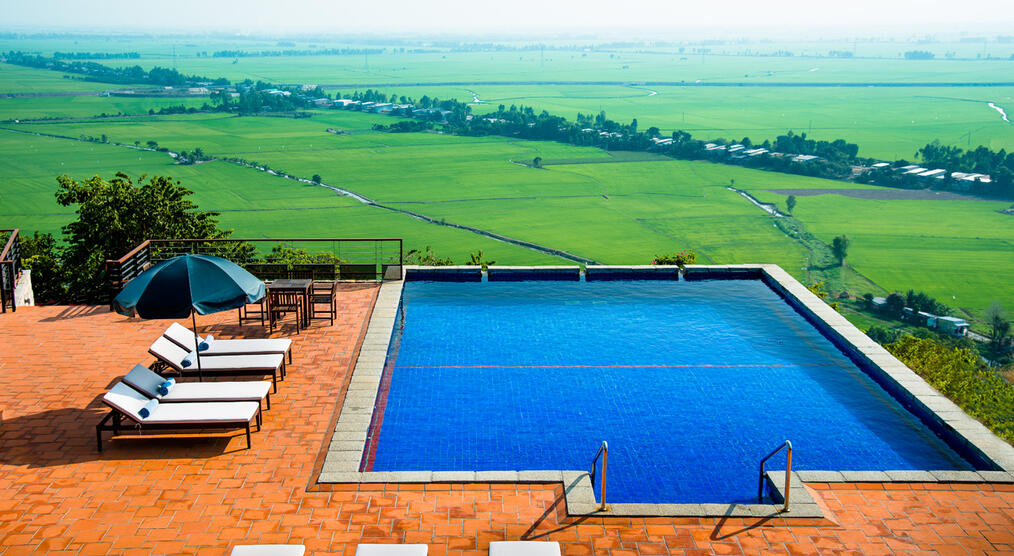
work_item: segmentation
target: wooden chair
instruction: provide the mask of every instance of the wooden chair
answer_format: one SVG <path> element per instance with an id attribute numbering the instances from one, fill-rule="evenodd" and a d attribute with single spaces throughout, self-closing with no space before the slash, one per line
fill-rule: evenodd
<path id="1" fill-rule="evenodd" d="M 287 277 L 288 269 L 288 265 L 284 263 L 251 263 L 243 266 L 247 271 L 268 283 L 273 280 Z M 266 305 L 267 301 L 267 295 L 258 302 L 238 308 L 238 319 L 240 326 L 246 321 L 260 321 L 261 326 L 265 326 L 265 320 L 269 317 Z"/>
<path id="2" fill-rule="evenodd" d="M 310 303 L 311 315 L 311 319 L 318 319 L 329 318 L 332 327 L 337 314 L 337 302 L 339 283 L 338 281 L 315 281 L 312 287 Z M 322 306 L 326 306 L 326 310 L 318 308 Z M 327 316 L 318 316 L 318 314 Z"/>
<path id="3" fill-rule="evenodd" d="M 268 306 L 269 324 L 270 331 L 273 332 L 276 320 L 283 318 L 287 313 L 291 312 L 295 314 L 296 333 L 300 333 L 302 322 L 302 315 L 303 307 L 302 296 L 296 293 L 288 292 L 273 292 L 269 290 L 267 295 L 268 299 L 267 306 Z"/>

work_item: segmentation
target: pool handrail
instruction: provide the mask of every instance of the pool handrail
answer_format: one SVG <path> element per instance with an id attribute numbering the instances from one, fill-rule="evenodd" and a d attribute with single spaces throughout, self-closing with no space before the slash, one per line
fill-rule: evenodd
<path id="1" fill-rule="evenodd" d="M 787 454 L 784 489 L 784 505 L 781 512 L 789 512 L 790 490 L 792 459 L 792 445 L 789 440 L 785 440 L 783 444 L 778 447 L 761 460 L 760 465 L 759 479 L 758 500 L 759 502 L 763 500 L 765 473 L 765 465 L 768 460 L 782 450 L 783 448 L 787 450 Z"/>
<path id="2" fill-rule="evenodd" d="M 608 445 L 607 441 L 602 441 L 599 449 L 592 461 L 591 477 L 593 482 L 596 468 L 596 463 L 600 455 L 602 458 L 602 473 L 600 483 L 600 504 L 599 511 L 608 511 L 608 507 L 606 501 L 606 475 L 607 467 Z"/>

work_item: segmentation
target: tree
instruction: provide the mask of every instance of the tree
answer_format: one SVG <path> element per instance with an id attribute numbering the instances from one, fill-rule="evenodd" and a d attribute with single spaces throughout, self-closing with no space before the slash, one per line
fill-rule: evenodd
<path id="1" fill-rule="evenodd" d="M 786 206 L 788 214 L 792 214 L 797 202 L 795 195 L 789 195 L 786 201 Z"/>
<path id="2" fill-rule="evenodd" d="M 893 292 L 887 296 L 885 304 L 885 310 L 892 316 L 897 317 L 902 314 L 905 306 L 905 298 L 900 294 L 896 292 Z"/>
<path id="3" fill-rule="evenodd" d="M 430 245 L 426 245 L 423 250 L 411 249 L 406 252 L 405 260 L 406 264 L 412 264 L 426 266 L 448 266 L 454 264 L 450 258 L 441 258 L 434 253 Z"/>
<path id="4" fill-rule="evenodd" d="M 533 160 L 533 166 L 536 168 L 541 168 L 542 166 L 542 157 L 540 156 L 536 156 Z"/>
<path id="5" fill-rule="evenodd" d="M 990 345 L 995 355 L 1003 357 L 1010 348 L 1010 335 L 1011 325 L 1010 321 L 1002 307 L 998 302 L 994 301 L 986 308 L 985 316 L 990 329 Z"/>
<path id="6" fill-rule="evenodd" d="M 311 181 L 316 184 L 320 184 L 322 180 L 321 176 L 319 174 L 315 174 L 311 177 Z"/>
<path id="7" fill-rule="evenodd" d="M 468 264 L 471 265 L 481 266 L 483 271 L 487 270 L 488 265 L 496 264 L 496 261 L 486 259 L 486 258 L 482 250 L 477 251 L 469 255 L 469 260 Z"/>
<path id="8" fill-rule="evenodd" d="M 145 182 L 145 175 L 139 176 L 137 184 L 127 175 L 119 171 L 113 179 L 108 181 L 97 175 L 83 182 L 78 182 L 65 175 L 57 177 L 59 188 L 55 196 L 61 206 L 77 205 L 77 219 L 62 228 L 66 246 L 62 259 L 64 268 L 68 269 L 66 282 L 69 299 L 76 302 L 103 303 L 107 301 L 108 289 L 104 274 L 104 262 L 109 259 L 118 259 L 147 239 L 224 238 L 232 232 L 218 229 L 216 212 L 201 211 L 189 197 L 194 194 L 169 176 L 153 176 Z"/>
<path id="9" fill-rule="evenodd" d="M 838 259 L 840 265 L 843 265 L 846 258 L 848 249 L 850 242 L 846 235 L 843 234 L 833 239 L 831 247 L 832 253 L 836 259 Z"/>

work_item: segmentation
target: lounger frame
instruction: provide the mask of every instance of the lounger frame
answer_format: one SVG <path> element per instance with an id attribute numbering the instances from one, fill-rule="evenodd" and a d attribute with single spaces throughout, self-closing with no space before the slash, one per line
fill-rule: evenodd
<path id="1" fill-rule="evenodd" d="M 176 423 L 167 424 L 145 423 L 138 421 L 128 414 L 114 407 L 110 406 L 111 411 L 96 425 L 97 449 L 102 453 L 102 431 L 112 431 L 114 436 L 118 435 L 125 424 L 131 425 L 139 431 L 146 430 L 166 430 L 170 431 L 208 429 L 226 429 L 230 430 L 245 429 L 247 444 L 247 449 L 251 449 L 251 425 L 250 421 L 243 423 L 238 421 L 228 422 Z M 260 410 L 255 414 L 256 430 L 260 431 L 262 422 Z"/>

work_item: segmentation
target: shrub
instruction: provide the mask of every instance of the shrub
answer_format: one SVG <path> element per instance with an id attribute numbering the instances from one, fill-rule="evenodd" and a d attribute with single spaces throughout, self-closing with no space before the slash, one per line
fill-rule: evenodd
<path id="1" fill-rule="evenodd" d="M 696 263 L 696 253 L 692 248 L 668 255 L 656 255 L 650 264 L 655 265 L 678 265 L 681 269 L 686 265 Z"/>
<path id="2" fill-rule="evenodd" d="M 974 352 L 968 349 L 948 347 L 933 340 L 906 336 L 884 347 L 940 392 L 1009 443 L 1014 443 L 1014 386 L 986 367 Z"/>

